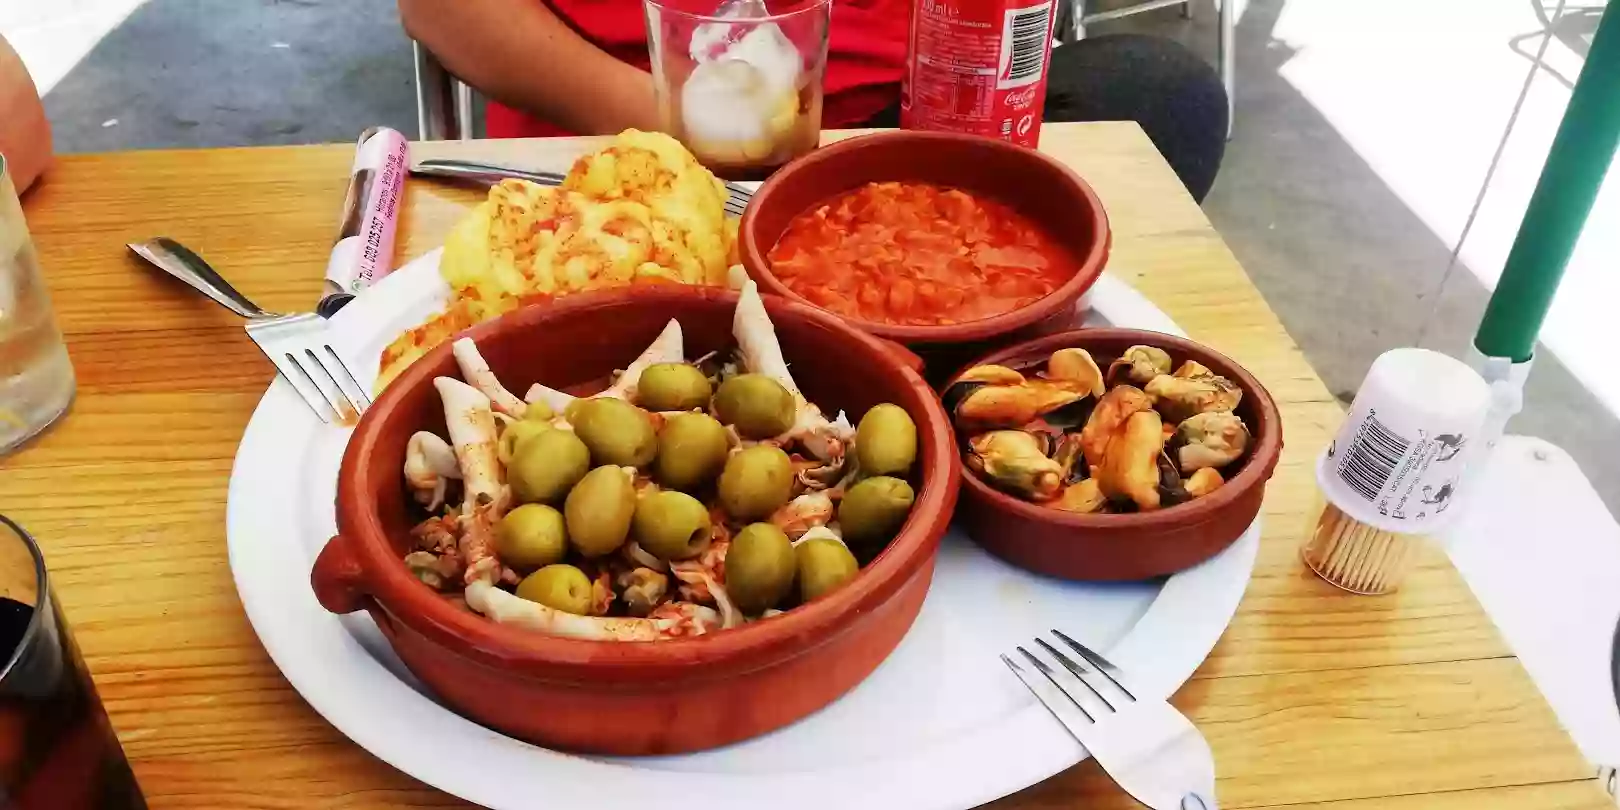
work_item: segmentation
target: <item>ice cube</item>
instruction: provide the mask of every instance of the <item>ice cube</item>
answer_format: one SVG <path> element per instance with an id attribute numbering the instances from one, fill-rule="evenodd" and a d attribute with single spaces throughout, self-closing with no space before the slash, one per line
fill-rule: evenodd
<path id="1" fill-rule="evenodd" d="M 698 65 L 681 89 L 682 123 L 690 148 L 702 158 L 723 163 L 748 163 L 764 159 L 774 151 L 778 141 L 791 131 L 797 117 L 797 90 L 794 86 L 783 87 L 755 65 L 740 60 L 726 59 Z"/>
<path id="2" fill-rule="evenodd" d="M 775 23 L 756 27 L 747 33 L 726 52 L 725 57 L 748 63 L 759 71 L 767 88 L 773 93 L 797 89 L 802 68 L 802 60 L 798 50 Z"/>
<path id="3" fill-rule="evenodd" d="M 703 23 L 695 29 L 689 45 L 689 55 L 694 61 L 701 63 L 721 58 L 730 46 L 745 35 L 751 26 L 719 22 Z M 712 15 L 726 20 L 739 20 L 760 19 L 770 15 L 762 0 L 725 0 Z"/>

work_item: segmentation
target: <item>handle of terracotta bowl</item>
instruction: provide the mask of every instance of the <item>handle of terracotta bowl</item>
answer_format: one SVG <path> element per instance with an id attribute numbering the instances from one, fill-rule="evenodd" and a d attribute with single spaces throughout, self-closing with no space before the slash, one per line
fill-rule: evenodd
<path id="1" fill-rule="evenodd" d="M 876 338 L 888 353 L 903 365 L 920 374 L 922 373 L 925 365 L 923 358 L 902 344 L 885 338 Z"/>
<path id="2" fill-rule="evenodd" d="M 364 580 L 362 569 L 355 557 L 348 541 L 342 535 L 334 535 L 319 554 L 311 572 L 311 585 L 321 605 L 334 614 L 349 614 L 365 607 L 366 595 L 363 588 Z"/>

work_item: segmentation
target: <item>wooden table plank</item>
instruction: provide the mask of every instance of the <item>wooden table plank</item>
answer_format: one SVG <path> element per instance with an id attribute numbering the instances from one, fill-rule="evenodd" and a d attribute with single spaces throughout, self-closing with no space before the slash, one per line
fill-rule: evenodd
<path id="1" fill-rule="evenodd" d="M 1563 732 L 1514 658 L 1503 658 L 1460 662 L 1319 671 L 1276 676 L 1252 676 L 1199 679 L 1181 690 L 1172 702 L 1196 717 L 1222 768 L 1218 795 L 1223 809 L 1328 802 L 1446 791 L 1465 779 L 1477 787 L 1499 787 L 1590 778 L 1594 769 L 1560 751 L 1529 752 L 1519 748 L 1518 739 L 1555 737 Z M 1067 798 L 1100 788 L 1094 766 L 1083 764 L 1034 788 L 1036 806 L 1048 791 Z M 1479 781 L 1477 769 L 1487 762 L 1489 776 Z"/>
<path id="2" fill-rule="evenodd" d="M 1535 808 L 1539 810 L 1613 810 L 1614 804 L 1601 795 L 1596 783 L 1591 777 L 1573 781 L 1430 793 L 1409 794 L 1337 801 L 1261 805 L 1242 810 L 1495 810 L 1499 808 Z M 1108 785 L 1096 764 L 1090 762 L 1076 767 L 1096 777 L 1079 790 L 1052 791 L 1049 795 L 1045 783 L 988 806 L 997 809 L 1015 806 L 1022 810 L 1142 810 L 1142 806 Z M 1236 810 L 1235 806 L 1222 802 L 1224 810 Z"/>
<path id="3" fill-rule="evenodd" d="M 306 309 L 317 296 L 351 156 L 343 146 L 66 156 L 25 205 L 80 377 L 80 400 L 65 423 L 0 467 L 0 504 L 41 537 L 59 596 L 154 808 L 465 807 L 393 770 L 345 740 L 293 692 L 250 632 L 226 564 L 223 531 L 227 480 L 237 441 L 272 372 L 230 314 L 128 256 L 123 242 L 168 234 L 199 250 L 248 295 L 270 309 Z M 1134 124 L 1049 127 L 1042 144 L 1085 175 L 1105 201 L 1116 234 L 1110 269 L 1156 302 L 1192 335 L 1242 362 L 1269 387 L 1284 414 L 1286 451 L 1267 493 L 1262 544 L 1253 580 L 1226 636 L 1176 701 L 1208 734 L 1219 758 L 1223 807 L 1314 807 L 1355 810 L 1474 807 L 1572 810 L 1607 806 L 1580 759 L 1443 554 L 1427 554 L 1402 591 L 1383 597 L 1349 597 L 1314 578 L 1298 561 L 1297 546 L 1314 504 L 1311 465 L 1343 414 L 1197 208 Z M 480 192 L 414 181 L 407 190 L 398 256 L 401 261 L 431 249 Z M 557 169 L 599 141 L 580 140 L 415 144 L 415 157 L 457 156 Z M 1089 763 L 997 803 L 997 807 L 1133 807 Z"/>
<path id="4" fill-rule="evenodd" d="M 1434 794 L 1419 794 L 1337 802 L 1295 804 L 1285 806 L 1291 810 L 1479 810 L 1503 807 L 1535 807 L 1541 810 L 1592 810 L 1612 807 L 1612 803 L 1593 796 L 1597 789 L 1596 783 L 1591 778 L 1548 786 L 1518 786 L 1481 790 L 1459 791 Z M 1259 810 L 1280 810 L 1281 806 L 1270 806 Z"/>

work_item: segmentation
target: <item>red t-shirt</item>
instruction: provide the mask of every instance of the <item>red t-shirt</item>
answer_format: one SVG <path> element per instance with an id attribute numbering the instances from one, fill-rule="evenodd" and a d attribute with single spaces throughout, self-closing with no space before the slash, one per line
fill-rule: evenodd
<path id="1" fill-rule="evenodd" d="M 824 81 L 823 127 L 831 128 L 855 125 L 865 121 L 897 101 L 904 66 L 911 0 L 832 0 L 828 61 Z M 589 41 L 620 60 L 645 70 L 649 68 L 643 0 L 547 0 L 549 7 Z M 486 113 L 486 130 L 489 138 L 567 135 L 567 131 L 490 100 Z"/>

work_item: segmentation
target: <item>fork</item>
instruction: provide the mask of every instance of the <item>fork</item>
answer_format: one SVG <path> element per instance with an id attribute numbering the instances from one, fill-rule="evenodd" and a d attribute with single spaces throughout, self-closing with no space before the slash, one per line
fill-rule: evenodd
<path id="1" fill-rule="evenodd" d="M 1006 654 L 999 657 L 1036 697 L 1089 752 L 1121 789 L 1152 810 L 1216 810 L 1213 757 L 1207 742 L 1193 724 L 1166 701 L 1141 698 L 1127 686 L 1121 672 L 1102 656 L 1054 628 L 1050 633 L 1093 668 L 1088 668 L 1040 636 L 1033 640 L 1057 665 L 1053 666 L 1021 645 L 1016 651 L 1045 678 L 1037 677 Z"/>
<path id="2" fill-rule="evenodd" d="M 563 182 L 566 175 L 554 172 L 529 170 L 470 161 L 447 159 L 429 159 L 420 161 L 411 167 L 411 175 L 458 179 L 493 184 L 503 179 L 516 178 L 543 185 L 556 186 Z M 746 208 L 754 193 L 752 189 L 735 182 L 726 182 L 727 198 L 723 208 L 728 215 L 740 216 Z"/>
<path id="3" fill-rule="evenodd" d="M 247 320 L 245 331 L 320 420 L 329 424 L 350 424 L 372 403 L 367 393 L 330 342 L 327 319 L 318 313 L 278 314 L 263 310 L 232 286 L 197 254 L 166 236 L 127 245 L 134 253 Z"/>

